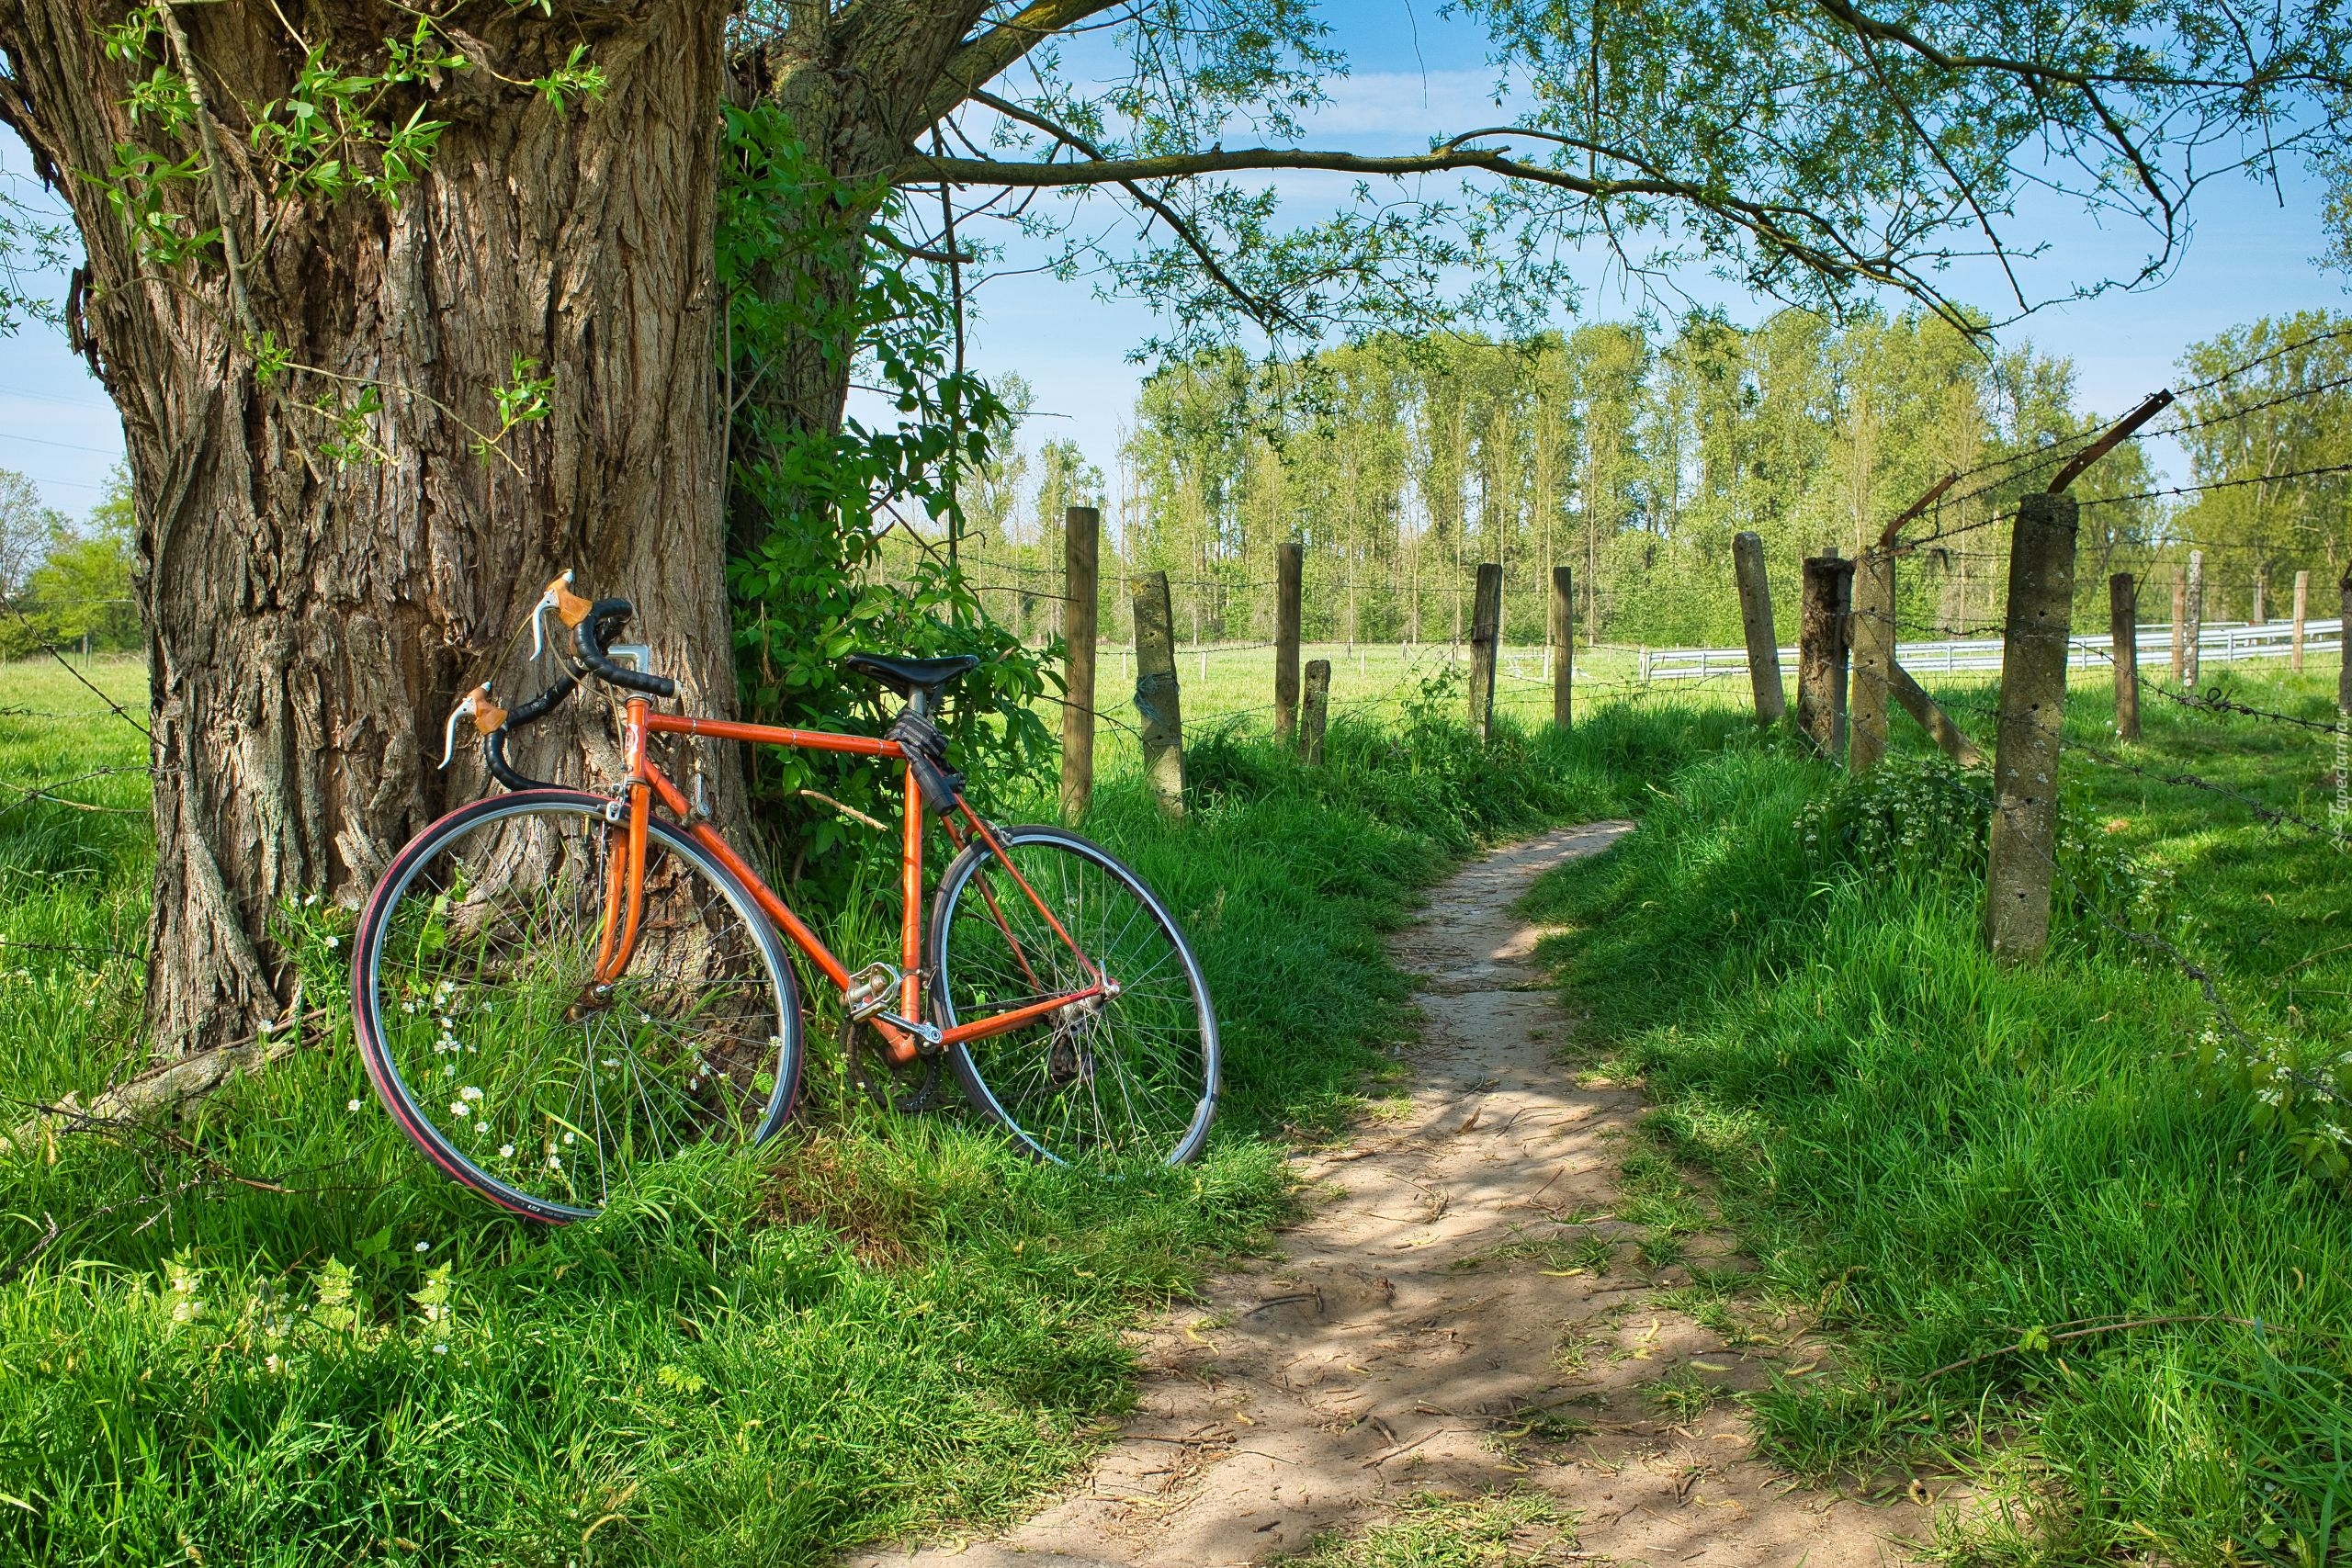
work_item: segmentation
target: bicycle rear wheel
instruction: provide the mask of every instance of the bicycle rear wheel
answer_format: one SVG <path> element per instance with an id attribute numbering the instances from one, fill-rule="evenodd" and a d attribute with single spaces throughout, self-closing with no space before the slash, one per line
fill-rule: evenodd
<path id="1" fill-rule="evenodd" d="M 463 808 L 431 827 L 395 859 L 364 912 L 354 946 L 357 1039 L 373 1084 L 403 1132 L 447 1175 L 512 1211 L 553 1223 L 593 1217 L 630 1167 L 705 1141 L 757 1142 L 772 1135 L 789 1113 L 801 1060 L 797 986 L 778 937 L 738 880 L 674 827 L 649 822 L 639 942 L 628 967 L 605 988 L 594 984 L 605 931 L 609 867 L 627 845 L 628 823 L 610 820 L 606 796 L 549 789 L 493 797 Z"/>
<path id="2" fill-rule="evenodd" d="M 1062 1164 L 1092 1155 L 1183 1163 L 1200 1153 L 1214 1116 L 1221 1067 L 1216 1023 L 1201 967 L 1171 915 L 1132 870 L 1075 833 L 1043 826 L 1008 829 L 997 834 L 1004 860 L 976 841 L 952 863 L 936 894 L 928 943 L 933 1017 L 943 1030 L 1092 987 L 1095 968 L 1117 986 L 1115 992 L 1066 1006 L 1010 1032 L 949 1047 L 948 1059 L 970 1099 L 1037 1156 Z"/>

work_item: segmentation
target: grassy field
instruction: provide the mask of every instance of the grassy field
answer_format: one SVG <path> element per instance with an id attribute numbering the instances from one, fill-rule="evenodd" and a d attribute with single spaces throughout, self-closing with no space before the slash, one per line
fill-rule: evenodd
<path id="1" fill-rule="evenodd" d="M 1284 1209 L 1287 1146 L 1326 1135 L 1388 1067 L 1406 994 L 1378 942 L 1424 884 L 1479 840 L 1558 818 L 1628 810 L 1644 779 L 1718 741 L 1727 721 L 1650 705 L 1601 717 L 1569 738 L 1506 733 L 1486 752 L 1442 725 L 1338 719 L 1326 769 L 1309 774 L 1248 733 L 1204 731 L 1192 757 L 1195 807 L 1180 826 L 1159 821 L 1114 745 L 1089 829 L 1139 867 L 1186 919 L 1227 1029 L 1228 1099 L 1209 1158 L 1182 1172 L 1044 1170 L 1015 1160 L 989 1131 L 954 1114 L 904 1122 L 848 1107 L 835 1075 L 819 1074 L 798 1128 L 768 1150 L 673 1161 L 594 1224 L 548 1233 L 503 1217 L 428 1173 L 376 1106 L 340 1019 L 295 1056 L 145 1133 L 33 1137 L 0 1159 L 0 1560 L 14 1563 L 342 1563 L 365 1559 L 498 1564 L 798 1563 L 922 1524 L 998 1517 L 1068 1470 L 1129 1394 L 1122 1327 L 1237 1247 L 1247 1248 Z M 136 1032 L 148 895 L 143 740 L 53 665 L 0 669 L 0 779 L 105 810 L 19 795 L 0 804 L 0 1098 L 11 1126 L 36 1103 L 93 1091 L 141 1064 Z M 310 998 L 339 1002 L 348 911 L 325 905 L 299 916 Z M 143 677 L 121 662 L 93 676 L 129 703 Z"/>
<path id="2" fill-rule="evenodd" d="M 2239 1023 L 2338 1086 L 2352 1021 L 2352 863 L 2338 839 L 2260 821 L 2249 801 L 2326 827 L 2338 759 L 2330 738 L 2297 727 L 2149 701 L 2143 743 L 2120 747 L 2104 682 L 2082 682 L 2067 710 L 2066 831 L 2056 944 L 2045 965 L 2005 971 L 1981 951 L 1983 786 L 1905 754 L 1871 781 L 1848 784 L 1784 740 L 1743 739 L 1661 780 L 1639 833 L 1610 859 L 1555 874 L 1531 903 L 1571 929 L 1554 946 L 1570 998 L 1592 1015 L 1596 1066 L 1647 1083 L 1662 1142 L 1709 1172 L 1762 1271 L 1707 1281 L 1724 1299 L 1818 1321 L 1842 1346 L 1827 1365 L 1757 1400 L 1757 1423 L 1773 1456 L 1808 1473 L 1973 1478 L 1990 1498 L 1939 1542 L 1953 1562 L 2334 1562 L 2352 1553 L 2352 1213 L 2342 1181 L 2307 1160 L 2334 1140 L 2291 1136 L 2233 1074 L 2200 1064 L 2201 1042 L 2229 1039 L 2197 984 L 2155 939 L 2210 972 Z M 2239 700 L 2324 722 L 2332 708 L 2332 676 L 2225 675 Z M 1972 730 L 1989 736 L 1984 686 L 1945 693 Z M 2165 782 L 2193 773 L 2231 794 Z"/>
<path id="3" fill-rule="evenodd" d="M 1332 665 L 1330 712 L 1335 716 L 1395 719 L 1414 703 L 1432 701 L 1448 711 L 1466 713 L 1467 649 L 1442 644 L 1306 644 L 1301 660 L 1328 660 Z M 1261 733 L 1272 727 L 1275 658 L 1271 645 L 1211 645 L 1180 648 L 1177 660 L 1187 732 Z M 1496 713 L 1532 728 L 1550 720 L 1553 682 L 1544 648 L 1508 646 L 1498 653 Z M 1620 700 L 1636 690 L 1637 649 L 1577 647 L 1573 665 L 1579 707 Z M 1127 720 L 1135 676 L 1130 649 L 1106 644 L 1098 663 L 1099 708 L 1106 715 Z M 1746 693 L 1730 681 L 1659 683 L 1653 694 L 1704 703 Z"/>

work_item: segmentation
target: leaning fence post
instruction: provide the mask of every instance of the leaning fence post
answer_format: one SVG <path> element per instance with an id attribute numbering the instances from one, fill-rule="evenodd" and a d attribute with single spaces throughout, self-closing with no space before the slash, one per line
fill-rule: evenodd
<path id="1" fill-rule="evenodd" d="M 1472 729 L 1481 743 L 1487 739 L 1492 723 L 1503 570 L 1498 563 L 1487 563 L 1477 567 L 1475 586 L 1469 688 L 1469 716 Z"/>
<path id="2" fill-rule="evenodd" d="M 1099 509 L 1087 506 L 1070 506 L 1065 515 L 1065 575 L 1063 625 L 1068 652 L 1063 710 L 1060 801 L 1064 820 L 1074 822 L 1084 813 L 1091 800 L 1092 784 L 1098 626 Z"/>
<path id="3" fill-rule="evenodd" d="M 1141 741 L 1146 779 L 1161 811 L 1170 816 L 1182 815 L 1183 763 L 1181 702 L 1169 582 L 1165 571 L 1154 571 L 1134 580 L 1133 597 L 1136 676 L 1135 704 L 1141 721 Z"/>
<path id="4" fill-rule="evenodd" d="M 2305 646 L 2310 574 L 2308 570 L 2298 570 L 2293 581 L 2292 594 L 2292 623 L 2290 654 L 2290 666 L 2293 672 L 2301 673 L 2305 668 Z"/>
<path id="5" fill-rule="evenodd" d="M 2339 584 L 2339 634 L 2340 664 L 2338 688 L 2338 708 L 2340 714 L 2352 717 L 2352 564 L 2347 564 Z"/>
<path id="6" fill-rule="evenodd" d="M 1865 773 L 1883 759 L 1889 744 L 1888 698 L 1895 653 L 1894 558 L 1890 548 L 1880 547 L 1866 550 L 1856 565 L 1850 625 L 1853 657 L 1849 721 L 1849 771 Z"/>
<path id="7" fill-rule="evenodd" d="M 1276 740 L 1287 742 L 1295 736 L 1300 692 L 1300 656 L 1303 547 L 1292 541 L 1277 547 L 1274 700 Z"/>
<path id="8" fill-rule="evenodd" d="M 2110 653 L 2113 669 L 2116 727 L 2119 739 L 2132 742 L 2140 739 L 2141 729 L 2138 697 L 2136 587 L 2132 574 L 2123 571 L 2110 576 Z"/>
<path id="9" fill-rule="evenodd" d="M 1842 753 L 1845 738 L 1849 618 L 1854 563 L 1833 556 L 1806 558 L 1803 565 L 1797 717 L 1798 728 L 1810 738 L 1818 755 L 1834 759 Z"/>
<path id="10" fill-rule="evenodd" d="M 1316 660 L 1306 663 L 1299 738 L 1300 756 L 1307 766 L 1320 765 L 1327 724 L 1331 667 L 1329 660 Z"/>
<path id="11" fill-rule="evenodd" d="M 1564 730 L 1571 727 L 1573 701 L 1573 584 L 1571 569 L 1566 565 L 1553 568 L 1549 613 L 1549 629 L 1553 650 L 1553 722 Z"/>
<path id="12" fill-rule="evenodd" d="M 1773 621 L 1763 541 L 1756 532 L 1745 531 L 1734 536 L 1733 556 L 1755 705 L 1758 725 L 1775 725 L 1786 716 L 1786 700 Z"/>
<path id="13" fill-rule="evenodd" d="M 2204 550 L 2189 550 L 2189 575 L 2183 590 L 2183 600 L 2188 604 L 2183 615 L 2183 638 L 2188 653 L 2180 666 L 2180 684 L 2192 691 L 2197 688 L 2197 646 L 2204 637 Z"/>
<path id="14" fill-rule="evenodd" d="M 1995 769 L 1995 803 L 1989 834 L 1986 940 L 1996 956 L 2015 963 L 2039 958 L 2047 946 L 2055 849 L 2058 777 L 2078 510 L 2070 495 L 2048 494 L 2023 497 L 2012 537 Z"/>

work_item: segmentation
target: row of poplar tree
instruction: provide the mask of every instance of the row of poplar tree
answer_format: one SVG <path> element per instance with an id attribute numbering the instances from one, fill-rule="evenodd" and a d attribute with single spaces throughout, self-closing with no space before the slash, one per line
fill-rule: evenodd
<path id="1" fill-rule="evenodd" d="M 1900 574 L 1905 636 L 1973 632 L 1997 622 L 2006 584 L 2007 525 L 2019 491 L 2047 485 L 2054 459 L 2118 412 L 2080 407 L 2072 363 L 2023 347 L 1989 352 L 1939 319 L 1913 314 L 1834 323 L 1791 310 L 1750 328 L 1696 319 L 1669 333 L 1614 322 L 1504 343 L 1468 336 L 1384 337 L 1286 360 L 1214 352 L 1161 367 L 1145 383 L 1110 482 L 1073 443 L 998 444 L 1007 457 L 967 479 L 960 557 L 992 610 L 1035 637 L 1057 626 L 1061 515 L 1069 503 L 1104 504 L 1102 626 L 1125 636 L 1124 574 L 1167 570 L 1182 635 L 1206 642 L 1261 641 L 1271 636 L 1275 547 L 1291 540 L 1306 547 L 1305 636 L 1314 641 L 1450 642 L 1467 635 L 1471 576 L 1480 561 L 1504 564 L 1506 640 L 1541 643 L 1552 567 L 1573 568 L 1581 638 L 1656 646 L 1736 643 L 1740 632 L 1728 546 L 1742 529 L 1763 537 L 1776 581 L 1792 590 L 1803 556 L 1855 552 L 1944 473 L 1967 475 L 1905 536 L 1939 536 Z M 2169 583 L 2192 547 L 2205 550 L 2209 620 L 2282 615 L 2283 587 L 2300 569 L 2332 585 L 2346 564 L 2347 476 L 2306 472 L 2352 460 L 2352 318 L 2308 312 L 2232 330 L 2181 355 L 2178 403 L 2160 420 L 2188 473 L 2158 476 L 2139 444 L 2127 444 L 2073 487 L 2085 504 L 2077 579 L 2083 612 L 2103 622 L 2108 572 L 2142 573 L 2143 619 L 2169 614 Z M 1795 594 L 1784 590 L 1776 606 L 1792 636 Z M 2226 487 L 2177 497 L 2163 491 L 2219 481 Z"/>

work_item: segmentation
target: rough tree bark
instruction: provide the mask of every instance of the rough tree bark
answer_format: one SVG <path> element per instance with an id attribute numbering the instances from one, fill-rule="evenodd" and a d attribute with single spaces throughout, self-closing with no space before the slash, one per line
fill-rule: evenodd
<path id="1" fill-rule="evenodd" d="M 119 142 L 187 156 L 128 114 L 129 70 L 103 54 L 96 28 L 120 15 L 98 0 L 0 0 L 0 115 L 31 147 L 40 174 L 71 202 L 89 255 L 80 337 L 124 417 L 139 525 L 141 597 L 148 625 L 158 855 L 147 1009 L 153 1045 L 166 1055 L 242 1039 L 288 1007 L 293 978 L 270 927 L 277 903 L 314 890 L 351 904 L 414 829 L 481 783 L 469 771 L 435 772 L 443 718 L 557 570 L 575 569 L 583 587 L 637 600 L 639 633 L 695 703 L 724 710 L 733 698 L 719 530 L 721 423 L 712 352 L 718 321 L 711 266 L 724 8 L 713 0 L 561 5 L 487 17 L 463 39 L 513 78 L 544 73 L 583 40 L 610 81 L 601 103 L 563 110 L 481 70 L 451 73 L 431 96 L 433 115 L 450 122 L 423 175 L 398 201 L 269 197 L 248 138 L 254 115 L 288 92 L 303 55 L 270 6 L 190 6 L 177 15 L 213 112 L 250 309 L 235 299 L 219 252 L 168 272 L 138 259 L 125 224 L 85 173 L 108 169 Z M 549 417 L 516 430 L 489 461 L 468 449 L 519 354 L 555 378 Z M 383 460 L 338 463 L 316 454 L 327 423 L 303 404 L 366 384 L 380 387 L 385 409 L 369 424 Z M 356 59 L 407 25 L 391 6 L 337 2 L 294 8 L 310 42 Z M 305 367 L 269 390 L 256 386 L 247 319 Z M 523 753 L 540 772 L 595 746 L 594 714 Z M 210 186 L 174 190 L 209 225 Z"/>

